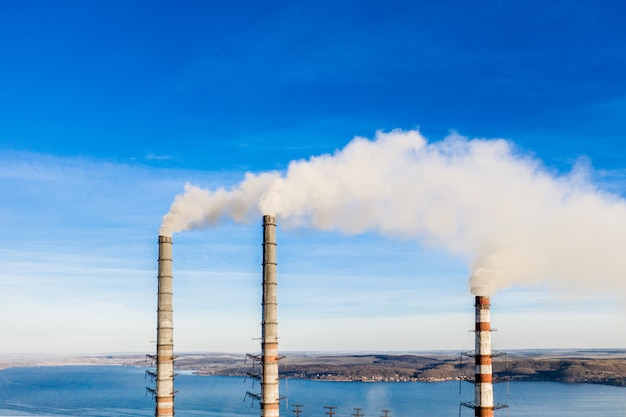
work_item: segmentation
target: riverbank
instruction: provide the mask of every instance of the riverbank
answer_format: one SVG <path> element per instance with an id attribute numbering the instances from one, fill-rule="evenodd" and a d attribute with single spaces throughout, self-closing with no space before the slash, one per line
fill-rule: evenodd
<path id="1" fill-rule="evenodd" d="M 382 382 L 437 382 L 455 380 L 472 380 L 474 367 L 473 359 L 463 356 L 460 351 L 440 352 L 355 354 L 287 353 L 280 363 L 280 374 L 282 378 L 340 381 Z M 543 381 L 573 383 L 591 383 L 626 387 L 626 350 L 599 350 L 535 350 L 513 351 L 494 358 L 493 368 L 495 381 Z M 192 372 L 197 375 L 230 376 L 254 376 L 260 373 L 260 364 L 252 357 L 242 354 L 214 353 L 181 353 L 176 358 L 176 370 Z M 40 355 L 32 356 L 8 355 L 0 356 L 0 368 L 39 366 L 97 365 L 132 366 L 150 368 L 150 359 L 144 354 L 118 354 L 100 355 Z"/>

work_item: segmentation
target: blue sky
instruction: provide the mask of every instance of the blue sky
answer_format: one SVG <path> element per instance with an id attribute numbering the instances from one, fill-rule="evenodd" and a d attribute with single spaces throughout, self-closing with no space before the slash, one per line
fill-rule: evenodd
<path id="1" fill-rule="evenodd" d="M 186 181 L 208 189 L 237 185 L 246 172 L 285 171 L 290 161 L 336 152 L 357 136 L 374 137 L 377 130 L 417 129 L 431 142 L 441 141 L 452 131 L 469 138 L 506 138 L 522 153 L 542 161 L 550 173 L 567 173 L 581 160 L 590 166 L 593 184 L 622 198 L 626 195 L 624 144 L 626 137 L 626 30 L 623 24 L 626 6 L 619 1 L 487 2 L 480 3 L 393 1 L 250 2 L 133 2 L 27 1 L 0 5 L 0 110 L 0 227 L 2 231 L 0 313 L 3 330 L 2 352 L 78 352 L 153 351 L 155 335 L 157 233 L 163 216 Z M 353 236 L 304 228 L 279 231 L 279 306 L 281 346 L 286 350 L 387 350 L 466 349 L 472 348 L 473 300 L 467 288 L 468 259 L 432 249 L 413 239 L 397 240 L 371 233 Z M 176 347 L 182 350 L 256 352 L 260 330 L 260 224 L 239 225 L 227 222 L 219 227 L 174 235 Z M 492 298 L 496 348 L 571 347 L 625 347 L 623 295 L 608 287 L 587 293 L 542 284 L 504 289 Z"/>

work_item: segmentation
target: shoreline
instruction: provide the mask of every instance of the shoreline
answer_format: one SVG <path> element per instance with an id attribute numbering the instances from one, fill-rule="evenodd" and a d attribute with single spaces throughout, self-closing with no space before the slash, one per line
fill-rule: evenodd
<path id="1" fill-rule="evenodd" d="M 298 353 L 286 356 L 280 363 L 279 369 L 281 378 L 312 380 L 335 382 L 427 382 L 431 383 L 464 380 L 471 381 L 473 374 L 473 363 L 461 360 L 458 353 L 448 351 L 440 354 L 434 352 L 419 354 L 308 354 Z M 578 383 L 597 384 L 626 387 L 626 350 L 587 350 L 529 351 L 512 352 L 493 361 L 495 382 L 516 381 Z M 45 366 L 129 366 L 148 369 L 152 366 L 145 354 L 105 354 L 101 355 L 33 355 L 0 357 L 0 369 Z M 175 367 L 177 371 L 200 376 L 229 376 L 250 377 L 260 370 L 258 363 L 250 363 L 243 354 L 208 353 L 184 353 L 177 356 Z"/>

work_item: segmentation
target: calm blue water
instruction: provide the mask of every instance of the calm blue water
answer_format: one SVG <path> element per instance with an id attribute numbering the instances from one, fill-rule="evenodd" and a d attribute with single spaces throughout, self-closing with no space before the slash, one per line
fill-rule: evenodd
<path id="1" fill-rule="evenodd" d="M 10 368 L 0 371 L 0 416 L 152 416 L 154 412 L 154 400 L 145 394 L 145 387 L 151 382 L 144 379 L 144 369 L 126 367 L 64 366 L 59 367 Z M 372 383 L 289 380 L 282 383 L 281 394 L 287 395 L 289 404 L 304 403 L 302 417 L 325 416 L 324 405 L 337 406 L 336 417 L 348 416 L 354 413 L 353 407 L 360 407 L 363 415 L 370 417 L 382 416 L 381 409 L 389 409 L 391 417 L 414 416 L 445 417 L 459 416 L 459 402 L 473 400 L 473 385 L 464 383 L 459 394 L 459 382 L 429 383 Z M 510 408 L 496 412 L 496 416 L 588 417 L 621 416 L 626 415 L 626 388 L 584 384 L 565 384 L 542 382 L 518 382 L 495 385 L 496 401 L 509 404 Z M 243 401 L 246 391 L 259 392 L 258 382 L 253 388 L 250 380 L 234 377 L 201 377 L 184 374 L 177 377 L 175 406 L 177 417 L 206 416 L 258 416 L 260 412 L 256 403 L 252 406 L 250 399 Z M 473 417 L 473 410 L 461 408 L 461 416 Z M 286 400 L 281 415 L 296 416 L 286 409 Z"/>

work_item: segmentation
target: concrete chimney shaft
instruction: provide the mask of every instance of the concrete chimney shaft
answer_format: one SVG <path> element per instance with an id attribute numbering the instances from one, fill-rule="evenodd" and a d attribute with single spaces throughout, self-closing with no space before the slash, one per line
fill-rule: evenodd
<path id="1" fill-rule="evenodd" d="M 173 279 L 172 268 L 172 236 L 159 236 L 158 279 L 158 300 L 157 323 L 156 388 L 156 406 L 155 417 L 174 417 L 174 373 L 173 364 L 174 360 L 173 349 L 173 334 L 172 283 Z"/>
<path id="2" fill-rule="evenodd" d="M 262 368 L 261 385 L 262 389 L 261 396 L 261 417 L 279 417 L 279 395 L 278 350 L 277 290 L 276 269 L 277 265 L 276 258 L 276 220 L 274 216 L 264 215 L 263 220 L 263 282 L 262 311 L 262 356 L 261 360 Z"/>
<path id="3" fill-rule="evenodd" d="M 475 417 L 493 417 L 494 413 L 494 404 L 492 374 L 492 360 L 491 337 L 490 312 L 490 298 L 487 296 L 476 296 L 475 313 L 475 383 Z"/>

